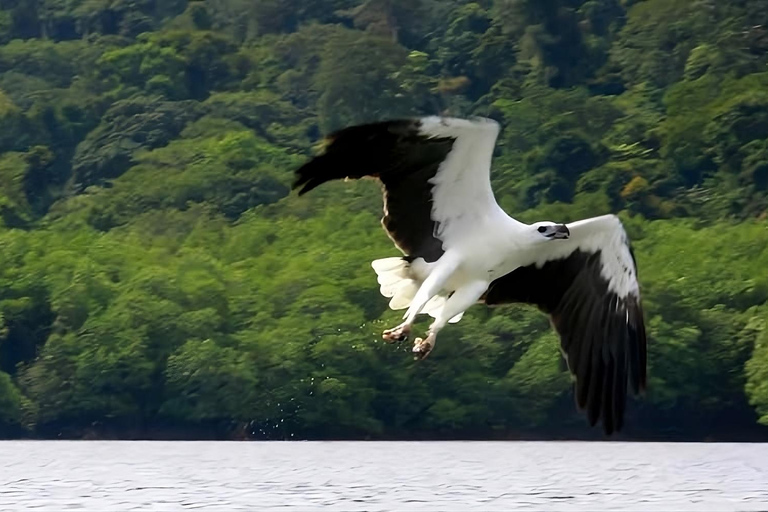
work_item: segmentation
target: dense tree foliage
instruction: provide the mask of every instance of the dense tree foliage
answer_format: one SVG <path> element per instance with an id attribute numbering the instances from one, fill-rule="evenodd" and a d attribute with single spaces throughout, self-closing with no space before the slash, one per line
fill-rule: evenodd
<path id="1" fill-rule="evenodd" d="M 0 0 L 0 435 L 57 436 L 379 437 L 599 436 L 574 409 L 570 382 L 546 317 L 529 307 L 475 308 L 445 333 L 439 349 L 425 362 L 413 363 L 406 347 L 382 344 L 379 333 L 399 316 L 387 309 L 368 262 L 397 252 L 380 229 L 381 192 L 371 183 L 330 184 L 301 200 L 289 193 L 293 169 L 311 154 L 322 135 L 347 124 L 414 114 L 484 115 L 503 123 L 492 181 L 501 205 L 520 219 L 568 221 L 609 212 L 620 213 L 635 243 L 650 339 L 650 390 L 629 408 L 626 435 L 647 438 L 766 438 L 768 415 L 768 10 L 763 0 L 171 0 Z"/>

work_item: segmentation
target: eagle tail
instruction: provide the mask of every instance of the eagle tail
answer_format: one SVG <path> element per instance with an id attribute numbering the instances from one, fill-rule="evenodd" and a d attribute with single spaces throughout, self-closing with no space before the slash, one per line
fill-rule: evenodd
<path id="1" fill-rule="evenodd" d="M 372 261 L 371 265 L 377 275 L 377 280 L 380 286 L 380 293 L 385 297 L 392 298 L 388 306 L 393 310 L 401 310 L 409 307 L 421 285 L 421 281 L 414 278 L 408 261 L 401 257 L 391 257 Z M 421 312 L 435 318 L 440 314 L 449 296 L 444 293 L 439 293 L 428 301 Z M 448 321 L 454 323 L 458 322 L 464 314 L 460 314 Z"/>
<path id="2" fill-rule="evenodd" d="M 377 275 L 377 280 L 380 286 L 380 293 L 385 297 L 391 298 L 389 305 L 391 309 L 396 310 L 406 309 L 410 304 L 417 292 L 420 284 L 411 274 L 410 269 L 410 263 L 402 257 L 391 257 L 375 260 L 371 264 Z"/>

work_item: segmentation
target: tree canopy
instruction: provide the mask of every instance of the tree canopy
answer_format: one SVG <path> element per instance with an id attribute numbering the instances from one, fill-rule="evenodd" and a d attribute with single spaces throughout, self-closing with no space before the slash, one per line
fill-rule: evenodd
<path id="1" fill-rule="evenodd" d="M 621 215 L 634 242 L 650 340 L 650 386 L 647 396 L 630 404 L 624 437 L 650 439 L 768 439 L 768 351 L 768 9 L 765 1 L 649 0 L 0 0 L 0 435 L 90 437 L 355 438 L 601 437 L 577 413 L 556 337 L 544 315 L 528 307 L 472 308 L 461 322 L 444 331 L 440 351 L 416 364 L 405 347 L 382 344 L 379 333 L 398 318 L 380 295 L 369 261 L 398 253 L 380 228 L 381 190 L 370 182 L 329 184 L 301 199 L 289 193 L 293 169 L 311 156 L 323 135 L 349 124 L 413 115 L 491 116 L 503 125 L 491 179 L 501 206 L 523 222 L 546 218 L 564 222 L 611 212 Z"/>

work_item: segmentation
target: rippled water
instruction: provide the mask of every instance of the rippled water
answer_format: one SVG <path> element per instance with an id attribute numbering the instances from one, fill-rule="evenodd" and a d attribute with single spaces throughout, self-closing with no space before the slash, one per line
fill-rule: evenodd
<path id="1" fill-rule="evenodd" d="M 25 441 L 0 443 L 0 510 L 43 510 L 144 511 L 167 510 L 316 510 L 351 511 L 504 510 L 694 510 L 743 511 L 768 510 L 768 444 L 639 444 L 623 443 L 527 442 L 112 442 Z"/>

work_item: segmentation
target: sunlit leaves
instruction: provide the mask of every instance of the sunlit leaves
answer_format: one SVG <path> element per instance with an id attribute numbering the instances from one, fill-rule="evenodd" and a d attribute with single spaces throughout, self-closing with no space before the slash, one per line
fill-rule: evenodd
<path id="1" fill-rule="evenodd" d="M 102 55 L 98 62 L 99 70 L 104 78 L 115 83 L 119 87 L 136 86 L 151 94 L 160 94 L 172 99 L 181 99 L 188 95 L 184 75 L 186 62 L 174 49 L 147 42 L 109 51 Z"/>

